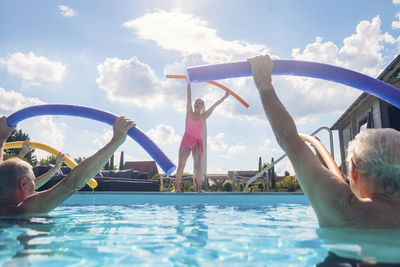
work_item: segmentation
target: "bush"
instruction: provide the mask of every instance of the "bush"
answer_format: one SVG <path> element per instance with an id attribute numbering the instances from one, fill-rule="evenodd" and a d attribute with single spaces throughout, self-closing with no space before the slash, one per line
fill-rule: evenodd
<path id="1" fill-rule="evenodd" d="M 233 182 L 230 180 L 226 180 L 223 184 L 224 191 L 228 192 L 232 192 L 233 186 Z"/>
<path id="2" fill-rule="evenodd" d="M 156 180 L 160 182 L 160 184 L 159 182 L 160 186 L 161 187 L 161 183 L 160 179 L 161 181 L 160 177 L 163 176 L 161 177 L 166 177 L 166 175 L 164 174 L 156 174 L 150 179 L 152 180 Z M 167 191 L 168 189 L 169 181 L 165 179 L 164 180 L 163 187 L 163 191 Z M 161 188 L 160 189 L 161 192 Z"/>
<path id="3" fill-rule="evenodd" d="M 293 192 L 300 188 L 300 186 L 296 178 L 296 176 L 286 176 L 283 180 L 276 183 L 277 188 L 286 190 L 289 192 Z"/>

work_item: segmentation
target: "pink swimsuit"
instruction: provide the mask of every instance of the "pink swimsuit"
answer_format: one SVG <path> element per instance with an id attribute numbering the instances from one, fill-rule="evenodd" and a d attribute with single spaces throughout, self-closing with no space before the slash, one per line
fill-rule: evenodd
<path id="1" fill-rule="evenodd" d="M 199 154 L 202 154 L 203 150 L 202 133 L 202 131 L 204 123 L 202 116 L 200 116 L 200 120 L 196 121 L 192 119 L 192 113 L 186 118 L 185 127 L 185 132 L 181 142 L 181 147 L 189 147 L 191 151 L 197 144 L 198 148 Z"/>

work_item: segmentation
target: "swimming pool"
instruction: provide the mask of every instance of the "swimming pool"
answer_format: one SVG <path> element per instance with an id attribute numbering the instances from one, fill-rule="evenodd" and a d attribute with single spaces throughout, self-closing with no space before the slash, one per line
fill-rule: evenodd
<path id="1" fill-rule="evenodd" d="M 353 251 L 361 259 L 373 260 L 378 258 L 371 252 L 367 255 L 362 245 L 342 240 L 335 229 L 319 231 L 316 217 L 306 198 L 301 194 L 229 194 L 205 193 L 201 194 L 141 193 L 130 194 L 124 193 L 79 193 L 74 195 L 46 217 L 28 219 L 0 219 L 0 265 L 8 264 L 38 266 L 68 266 L 72 265 L 99 266 L 147 265 L 156 266 L 266 266 L 313 266 L 326 260 L 329 252 L 342 253 L 349 257 Z M 400 237 L 396 230 L 387 233 L 380 244 L 385 253 L 391 255 L 391 261 L 400 261 L 397 257 Z M 376 238 L 361 233 L 360 241 L 372 246 L 378 242 Z M 345 237 L 357 235 L 357 231 L 343 232 Z"/>

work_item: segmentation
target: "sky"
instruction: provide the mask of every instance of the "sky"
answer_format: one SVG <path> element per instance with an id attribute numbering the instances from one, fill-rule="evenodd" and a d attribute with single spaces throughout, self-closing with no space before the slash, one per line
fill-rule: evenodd
<path id="1" fill-rule="evenodd" d="M 350 69 L 376 78 L 400 52 L 400 0 L 337 0 L 333 1 L 305 0 L 261 0 L 247 1 L 231 0 L 211 1 L 177 0 L 173 1 L 137 0 L 105 1 L 56 0 L 50 1 L 6 0 L 0 2 L 0 116 L 8 116 L 25 107 L 41 104 L 71 104 L 92 107 L 134 119 L 138 128 L 151 138 L 172 161 L 177 164 L 179 145 L 184 132 L 186 100 L 186 83 L 181 80 L 165 80 L 165 74 L 184 74 L 187 66 L 240 61 L 261 54 L 270 54 L 273 59 L 293 59 L 325 63 Z M 231 96 L 224 101 L 207 120 L 207 168 L 209 174 L 224 173 L 230 170 L 255 170 L 260 156 L 265 163 L 284 154 L 277 143 L 262 108 L 258 93 L 251 77 L 219 80 L 251 105 L 247 109 Z M 310 133 L 322 126 L 330 127 L 359 95 L 361 91 L 331 82 L 315 79 L 274 75 L 273 83 L 278 95 L 295 120 L 299 133 Z M 112 138 L 112 127 L 102 123 L 82 118 L 61 116 L 44 116 L 23 120 L 17 127 L 30 135 L 32 141 L 45 143 L 65 152 L 72 158 L 91 156 Z M 192 84 L 192 99 L 203 98 L 207 108 L 224 95 L 224 91 L 206 83 Z M 150 156 L 129 137 L 116 152 L 115 157 L 118 165 L 120 151 L 124 151 L 126 161 L 151 160 Z M 294 174 L 289 160 L 277 165 L 278 176 L 286 170 Z M 335 160 L 340 164 L 337 133 L 335 133 Z M 317 135 L 328 148 L 327 132 Z M 185 171 L 193 172 L 193 161 L 189 158 Z M 39 158 L 49 156 L 44 152 L 36 152 Z"/>

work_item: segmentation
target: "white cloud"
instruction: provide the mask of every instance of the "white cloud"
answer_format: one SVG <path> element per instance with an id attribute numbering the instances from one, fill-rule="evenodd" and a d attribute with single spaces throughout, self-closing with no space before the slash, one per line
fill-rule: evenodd
<path id="1" fill-rule="evenodd" d="M 17 129 L 20 129 L 29 135 L 32 141 L 41 142 L 50 145 L 60 150 L 64 147 L 65 131 L 66 125 L 62 123 L 56 124 L 51 116 L 41 116 L 22 121 L 18 124 Z M 28 98 L 17 92 L 13 91 L 7 91 L 3 88 L 0 87 L 0 115 L 3 114 L 7 116 L 23 108 L 30 106 L 43 104 L 45 103 L 37 98 Z M 39 158 L 49 155 L 47 153 L 41 152 L 37 154 Z"/>
<path id="2" fill-rule="evenodd" d="M 107 95 L 110 100 L 125 103 L 132 103 L 142 107 L 153 108 L 162 102 L 163 96 L 161 92 L 161 82 L 158 80 L 153 71 L 148 65 L 141 62 L 135 57 L 128 60 L 122 60 L 118 58 L 108 58 L 102 63 L 96 66 L 100 76 L 96 80 L 100 87 L 107 92 Z"/>
<path id="3" fill-rule="evenodd" d="M 280 162 L 275 165 L 275 171 L 277 174 L 278 175 L 284 175 L 285 171 L 288 171 L 292 177 L 294 174 L 295 176 L 295 172 L 292 165 L 290 161 L 286 158 L 287 159 L 284 159 Z"/>
<path id="4" fill-rule="evenodd" d="M 9 55 L 7 60 L 0 59 L 0 63 L 6 66 L 9 73 L 19 76 L 24 80 L 32 83 L 38 85 L 42 82 L 59 82 L 63 79 L 66 69 L 65 65 L 57 61 L 51 61 L 43 56 L 37 56 L 32 52 L 27 53 L 29 54 L 24 54 L 20 52 L 16 52 L 16 53 Z"/>
<path id="5" fill-rule="evenodd" d="M 113 135 L 113 130 L 108 129 L 104 129 L 103 135 L 102 138 L 105 142 L 109 142 L 112 139 Z"/>
<path id="6" fill-rule="evenodd" d="M 284 153 L 282 149 L 278 148 L 277 143 L 275 140 L 266 139 L 258 148 L 258 150 L 257 152 L 264 155 L 266 154 L 271 155 L 283 155 Z"/>
<path id="7" fill-rule="evenodd" d="M 71 17 L 76 15 L 76 12 L 71 8 L 67 6 L 63 5 L 59 5 L 58 7 L 60 11 L 60 14 L 65 17 Z"/>
<path id="8" fill-rule="evenodd" d="M 342 48 L 340 48 L 332 42 L 326 42 L 324 43 L 321 37 L 317 37 L 314 43 L 308 44 L 302 53 L 300 53 L 300 49 L 294 49 L 292 52 L 292 56 L 298 60 L 305 60 L 325 63 L 352 69 L 363 73 L 372 76 L 378 75 L 380 71 L 379 67 L 383 64 L 382 53 L 384 43 L 394 43 L 395 39 L 388 33 L 382 33 L 380 26 L 381 22 L 379 16 L 375 16 L 371 22 L 365 20 L 360 22 L 356 28 L 356 33 L 344 39 Z"/>
<path id="9" fill-rule="evenodd" d="M 215 136 L 209 136 L 207 140 L 207 146 L 209 151 L 212 152 L 220 152 L 219 157 L 227 158 L 231 158 L 233 154 L 238 154 L 242 152 L 246 151 L 246 147 L 243 143 L 239 143 L 235 145 L 231 146 L 230 146 L 224 141 L 225 137 L 224 133 L 220 132 Z M 224 152 L 226 153 L 221 153 Z"/>
<path id="10" fill-rule="evenodd" d="M 170 11 L 158 10 L 136 19 L 125 22 L 123 26 L 134 30 L 140 39 L 153 41 L 163 49 L 179 53 L 182 57 L 182 61 L 163 66 L 166 74 L 185 74 L 185 66 L 240 60 L 259 54 L 269 53 L 266 45 L 254 44 L 238 41 L 228 41 L 219 36 L 217 31 L 211 27 L 207 21 L 193 15 L 174 10 Z M 170 105 L 180 112 L 184 112 L 185 102 L 185 94 L 175 88 L 185 86 L 184 81 L 168 80 L 158 77 L 150 66 L 140 61 L 136 57 L 126 60 L 115 58 L 106 60 L 98 66 L 100 76 L 97 80 L 100 87 L 106 91 L 109 99 L 113 101 L 133 103 L 143 107 L 150 108 L 166 105 Z M 342 47 L 330 41 L 324 42 L 321 37 L 316 37 L 315 41 L 307 45 L 303 50 L 299 48 L 293 49 L 292 54 L 293 59 L 322 62 L 347 68 L 373 76 L 377 76 L 383 63 L 382 52 L 385 43 L 393 44 L 400 41 L 395 39 L 388 33 L 381 33 L 381 19 L 377 16 L 370 21 L 362 21 L 357 25 L 355 33 L 348 37 L 344 38 Z M 287 77 L 274 77 L 274 85 L 283 101 L 291 112 L 303 118 L 300 122 L 305 122 L 306 116 L 332 112 L 342 112 L 362 92 L 336 83 L 315 79 L 285 76 Z M 228 98 L 215 112 L 227 117 L 231 117 L 265 123 L 265 116 L 262 110 L 259 97 L 251 79 L 227 79 L 221 82 L 237 93 L 250 104 L 250 108 L 246 109 L 232 97 Z M 201 92 L 200 97 L 212 103 L 222 96 L 223 92 L 203 83 L 193 85 L 193 92 Z M 223 145 L 220 140 L 212 149 L 220 149 Z"/>
<path id="11" fill-rule="evenodd" d="M 400 4 L 400 0 L 393 0 L 393 4 Z"/>
<path id="12" fill-rule="evenodd" d="M 101 140 L 97 138 L 95 138 L 92 142 L 95 146 L 99 148 L 103 147 L 103 144 Z"/>
<path id="13" fill-rule="evenodd" d="M 226 172 L 227 171 L 222 168 L 213 164 L 208 164 L 207 167 L 207 173 L 210 174 L 225 174 Z"/>
<path id="14" fill-rule="evenodd" d="M 302 51 L 299 49 L 293 49 L 292 54 L 293 58 L 297 60 L 305 60 L 326 63 L 350 69 L 375 77 L 381 72 L 380 68 L 383 63 L 382 51 L 385 43 L 393 44 L 397 41 L 388 33 L 383 33 L 380 26 L 381 21 L 378 15 L 370 21 L 361 21 L 356 28 L 356 33 L 344 39 L 342 48 L 331 42 L 323 42 L 322 38 L 318 37 Z M 286 77 L 280 80 L 275 78 L 278 82 L 279 88 L 284 89 L 277 93 L 281 95 L 288 109 L 300 116 L 302 116 L 324 112 L 335 112 L 342 111 L 350 105 L 361 92 L 357 90 L 335 83 L 314 79 L 294 77 Z M 293 88 L 291 91 L 286 88 Z"/>
<path id="15" fill-rule="evenodd" d="M 139 18 L 125 22 L 123 26 L 136 30 L 137 36 L 141 39 L 154 41 L 161 47 L 166 50 L 177 51 L 181 53 L 185 56 L 192 54 L 197 54 L 206 62 L 226 62 L 249 57 L 258 54 L 263 54 L 268 52 L 267 46 L 260 44 L 250 44 L 246 42 L 237 40 L 231 41 L 227 41 L 217 35 L 217 30 L 210 27 L 208 22 L 200 18 L 193 15 L 184 13 L 178 10 L 166 11 L 160 9 L 155 12 L 146 14 Z"/>
<path id="16" fill-rule="evenodd" d="M 209 136 L 207 139 L 207 143 L 209 151 L 218 152 L 226 150 L 228 147 L 228 145 L 223 141 L 225 137 L 225 134 L 221 132 L 214 136 Z"/>
<path id="17" fill-rule="evenodd" d="M 238 154 L 242 152 L 246 151 L 246 147 L 243 143 L 239 143 L 236 145 L 232 146 L 228 149 L 228 153 L 231 154 Z"/>
<path id="18" fill-rule="evenodd" d="M 97 148 L 101 148 L 102 147 L 112 139 L 113 135 L 113 130 L 107 129 L 103 129 L 103 136 L 102 134 L 101 138 L 96 138 L 92 140 L 92 142 Z M 85 134 L 89 133 L 86 129 L 85 132 L 84 130 Z"/>
<path id="19" fill-rule="evenodd" d="M 400 12 L 397 12 L 395 18 L 396 16 L 397 20 L 392 22 L 392 28 L 395 29 L 400 29 Z M 400 0 L 399 1 L 400 3 Z"/>
<path id="20" fill-rule="evenodd" d="M 306 125 L 311 123 L 312 122 L 316 121 L 316 118 L 312 116 L 303 116 L 299 117 L 296 117 L 294 118 L 296 125 Z"/>
<path id="21" fill-rule="evenodd" d="M 182 56 L 182 62 L 175 62 L 164 67 L 165 74 L 185 74 L 185 66 L 242 59 L 262 53 L 267 53 L 269 49 L 264 45 L 247 43 L 240 41 L 227 41 L 218 36 L 216 30 L 209 27 L 207 22 L 195 16 L 177 11 L 164 11 L 160 10 L 126 22 L 122 25 L 135 30 L 139 38 L 146 40 L 154 40 L 162 49 L 179 52 Z M 186 96 L 177 87 L 185 87 L 185 81 L 167 80 L 163 77 L 159 78 L 149 66 L 134 57 L 130 59 L 108 58 L 102 63 L 98 65 L 99 78 L 97 80 L 99 87 L 106 91 L 108 98 L 112 101 L 131 103 L 148 108 L 157 107 L 161 105 L 172 105 L 177 111 L 184 111 Z M 197 84 L 192 87 L 201 88 L 198 92 L 202 92 L 201 98 L 211 91 L 220 93 L 220 97 L 224 94 L 218 89 L 211 89 L 205 84 Z M 210 98 L 214 102 L 216 98 Z"/>
<path id="22" fill-rule="evenodd" d="M 155 127 L 156 128 L 148 130 L 146 133 L 149 137 L 149 138 L 153 140 L 156 144 L 161 145 L 175 144 L 179 143 L 181 139 L 179 135 L 176 134 L 174 129 L 171 125 L 160 124 Z"/>

